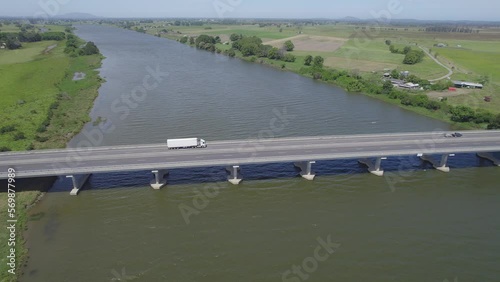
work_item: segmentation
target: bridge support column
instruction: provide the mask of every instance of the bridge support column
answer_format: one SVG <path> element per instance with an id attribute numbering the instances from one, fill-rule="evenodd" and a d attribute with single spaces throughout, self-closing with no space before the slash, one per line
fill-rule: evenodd
<path id="1" fill-rule="evenodd" d="M 367 166 L 369 172 L 377 176 L 383 176 L 385 171 L 381 170 L 381 161 L 386 159 L 388 158 L 383 157 L 379 157 L 375 159 L 375 162 L 374 162 L 369 159 L 365 159 L 359 160 L 359 163 L 361 163 Z"/>
<path id="2" fill-rule="evenodd" d="M 453 154 L 444 154 L 441 156 L 441 160 L 438 162 L 435 161 L 431 156 L 423 154 L 424 155 L 420 155 L 420 158 L 424 161 L 426 161 L 432 164 L 434 168 L 440 171 L 445 172 L 450 172 L 450 168 L 447 165 L 447 163 L 449 156 L 456 156 Z"/>
<path id="3" fill-rule="evenodd" d="M 243 180 L 239 177 L 240 171 L 240 166 L 230 166 L 225 169 L 231 174 L 228 177 L 228 181 L 234 185 L 238 185 Z"/>
<path id="4" fill-rule="evenodd" d="M 492 161 L 496 166 L 500 166 L 500 160 L 497 158 L 491 153 L 478 153 L 477 155 L 478 157 Z"/>
<path id="5" fill-rule="evenodd" d="M 315 177 L 316 176 L 312 171 L 312 164 L 314 164 L 317 162 L 313 161 L 306 161 L 304 162 L 300 162 L 294 163 L 295 166 L 301 169 L 300 175 L 305 179 L 312 181 Z"/>
<path id="6" fill-rule="evenodd" d="M 71 178 L 73 186 L 73 188 L 70 193 L 70 195 L 74 196 L 78 195 L 78 194 L 80 190 L 84 185 L 87 181 L 90 176 L 90 174 L 85 174 L 87 175 L 69 175 L 65 177 L 70 178 Z"/>
<path id="7" fill-rule="evenodd" d="M 166 180 L 164 178 L 167 173 L 168 175 L 168 171 L 164 170 L 155 170 L 151 172 L 154 174 L 154 178 L 155 179 L 151 180 L 151 187 L 156 190 L 159 190 L 167 184 Z"/>

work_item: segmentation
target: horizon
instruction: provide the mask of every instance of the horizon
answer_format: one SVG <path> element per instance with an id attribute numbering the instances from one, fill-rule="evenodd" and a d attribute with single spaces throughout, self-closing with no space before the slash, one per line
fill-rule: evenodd
<path id="1" fill-rule="evenodd" d="M 496 11 L 500 10 L 500 3 L 491 3 L 491 1 L 479 0 L 473 5 L 467 5 L 450 0 L 441 1 L 439 7 L 435 7 L 434 2 L 416 3 L 412 0 L 356 0 L 352 2 L 339 4 L 317 0 L 312 0 L 306 3 L 296 0 L 275 0 L 271 2 L 266 2 L 262 0 L 247 1 L 241 0 L 189 0 L 185 1 L 159 0 L 146 0 L 140 3 L 129 0 L 121 1 L 113 0 L 102 3 L 95 0 L 90 0 L 85 2 L 66 0 L 49 0 L 45 1 L 27 0 L 22 3 L 14 2 L 4 4 L 2 17 L 21 18 L 61 18 L 68 14 L 89 14 L 96 18 L 107 19 L 147 18 L 156 19 L 176 18 L 231 19 L 309 19 L 336 20 L 350 18 L 354 18 L 365 21 L 376 19 L 431 21 L 465 21 L 498 22 L 499 18 Z M 462 13 L 466 5 L 467 13 Z M 481 7 L 489 7 L 486 11 Z M 446 8 L 445 13 L 442 8 Z"/>

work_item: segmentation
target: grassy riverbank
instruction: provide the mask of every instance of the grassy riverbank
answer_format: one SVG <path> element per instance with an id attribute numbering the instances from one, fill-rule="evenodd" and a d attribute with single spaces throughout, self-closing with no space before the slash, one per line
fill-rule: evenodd
<path id="1" fill-rule="evenodd" d="M 23 48 L 18 50 L 0 50 L 0 103 L 2 107 L 0 114 L 0 146 L 3 151 L 9 151 L 56 148 L 64 148 L 69 140 L 80 131 L 84 124 L 90 120 L 88 113 L 92 107 L 102 81 L 96 69 L 100 67 L 103 58 L 101 54 L 86 56 L 80 56 L 72 57 L 65 53 L 65 40 L 61 41 L 45 41 L 23 44 Z M 0 249 L 0 281 L 18 281 L 22 267 L 26 261 L 28 253 L 24 243 L 23 235 L 28 219 L 27 211 L 52 185 L 54 178 L 46 178 L 21 181 L 16 184 L 16 215 L 18 221 L 16 227 L 16 275 L 9 274 L 6 257 L 10 248 L 4 243 Z M 7 218 L 7 183 L 2 181 L 0 192 L 0 214 L 2 219 Z M 8 236 L 5 219 L 1 224 L 0 241 L 6 242 Z M 86 74 L 85 80 L 73 81 L 74 72 L 82 72 Z"/>
<path id="2" fill-rule="evenodd" d="M 131 23 L 131 29 L 162 37 L 180 41 L 185 37 L 196 38 L 202 34 L 220 38 L 220 42 L 215 47 L 223 52 L 231 47 L 232 42 L 229 37 L 233 34 L 259 37 L 264 45 L 270 45 L 277 48 L 283 47 L 283 43 L 288 40 L 293 42 L 295 50 L 287 52 L 296 58 L 294 62 L 287 62 L 255 56 L 244 56 L 236 49 L 235 56 L 244 60 L 265 65 L 311 77 L 303 72 L 304 60 L 308 55 L 324 57 L 324 69 L 345 71 L 354 76 L 371 77 L 376 74 L 379 84 L 383 74 L 391 70 L 406 71 L 422 79 L 431 80 L 444 77 L 448 74 L 448 70 L 434 61 L 430 56 L 434 57 L 453 71 L 450 79 L 486 83 L 483 90 L 466 89 L 457 92 L 447 91 L 409 91 L 409 95 L 427 95 L 429 99 L 434 101 L 445 100 L 444 110 L 431 110 L 421 107 L 402 105 L 399 99 L 391 99 L 384 95 L 374 95 L 368 91 L 360 91 L 364 94 L 386 101 L 417 113 L 453 124 L 457 128 L 486 128 L 487 123 L 475 123 L 473 118 L 468 122 L 457 122 L 445 111 L 453 107 L 465 106 L 480 113 L 487 111 L 494 115 L 500 114 L 500 84 L 497 58 L 500 58 L 500 43 L 498 39 L 499 29 L 485 27 L 477 27 L 477 32 L 469 33 L 427 31 L 425 27 L 409 26 L 368 26 L 364 24 L 342 23 L 319 25 L 271 21 L 260 21 L 258 25 L 245 22 L 230 24 L 209 22 L 188 24 L 181 22 L 180 25 L 166 20 L 147 23 Z M 400 49 L 409 46 L 417 50 L 421 47 L 430 51 L 430 55 L 426 55 L 420 63 L 410 65 L 402 63 L 405 55 L 390 52 L 389 48 L 390 44 Z M 343 87 L 334 81 L 326 82 Z M 490 102 L 485 101 L 486 96 L 490 97 Z M 435 47 L 441 44 L 445 47 Z"/>

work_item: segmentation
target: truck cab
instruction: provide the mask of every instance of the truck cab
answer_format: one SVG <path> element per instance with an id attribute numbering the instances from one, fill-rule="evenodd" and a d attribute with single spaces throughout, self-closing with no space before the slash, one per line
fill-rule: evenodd
<path id="1" fill-rule="evenodd" d="M 200 139 L 199 144 L 201 145 L 198 145 L 202 148 L 206 148 L 207 146 L 206 141 L 204 139 Z"/>

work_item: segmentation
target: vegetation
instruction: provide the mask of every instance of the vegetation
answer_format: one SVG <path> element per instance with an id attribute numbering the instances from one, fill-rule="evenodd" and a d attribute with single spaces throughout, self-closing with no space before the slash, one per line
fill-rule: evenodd
<path id="1" fill-rule="evenodd" d="M 85 123 L 89 121 L 88 113 L 98 92 L 101 81 L 96 70 L 100 65 L 103 56 L 99 54 L 71 57 L 71 53 L 65 53 L 66 43 L 64 38 L 59 45 L 56 41 L 61 34 L 53 33 L 49 37 L 53 41 L 29 42 L 23 43 L 23 48 L 15 51 L 7 50 L 0 50 L 4 56 L 0 56 L 0 103 L 2 107 L 0 114 L 0 151 L 10 151 L 55 148 L 63 148 L 71 137 L 79 132 Z M 18 223 L 16 231 L 17 235 L 16 251 L 18 274 L 26 259 L 27 253 L 22 234 L 28 220 L 27 209 L 39 198 L 43 191 L 53 183 L 53 178 L 47 179 L 38 179 L 24 183 L 18 187 L 29 187 L 33 190 L 18 190 L 16 194 Z M 1 265 L 0 270 L 0 281 L 18 281 L 18 277 L 8 274 L 6 262 L 7 248 L 0 248 L 0 255 Z M 0 193 L 0 202 L 2 206 L 0 213 L 2 218 L 6 218 L 4 205 L 7 201 L 7 193 Z M 79 81 L 72 81 L 74 72 L 86 72 L 86 79 Z M 83 53 L 93 53 L 95 44 L 86 43 L 86 47 L 81 49 Z M 83 41 L 73 35 L 67 35 L 79 46 Z M 0 241 L 5 242 L 7 233 L 3 231 L 0 235 Z M 46 47 L 58 44 L 49 51 Z M 5 229 L 5 221 L 0 228 Z"/>

